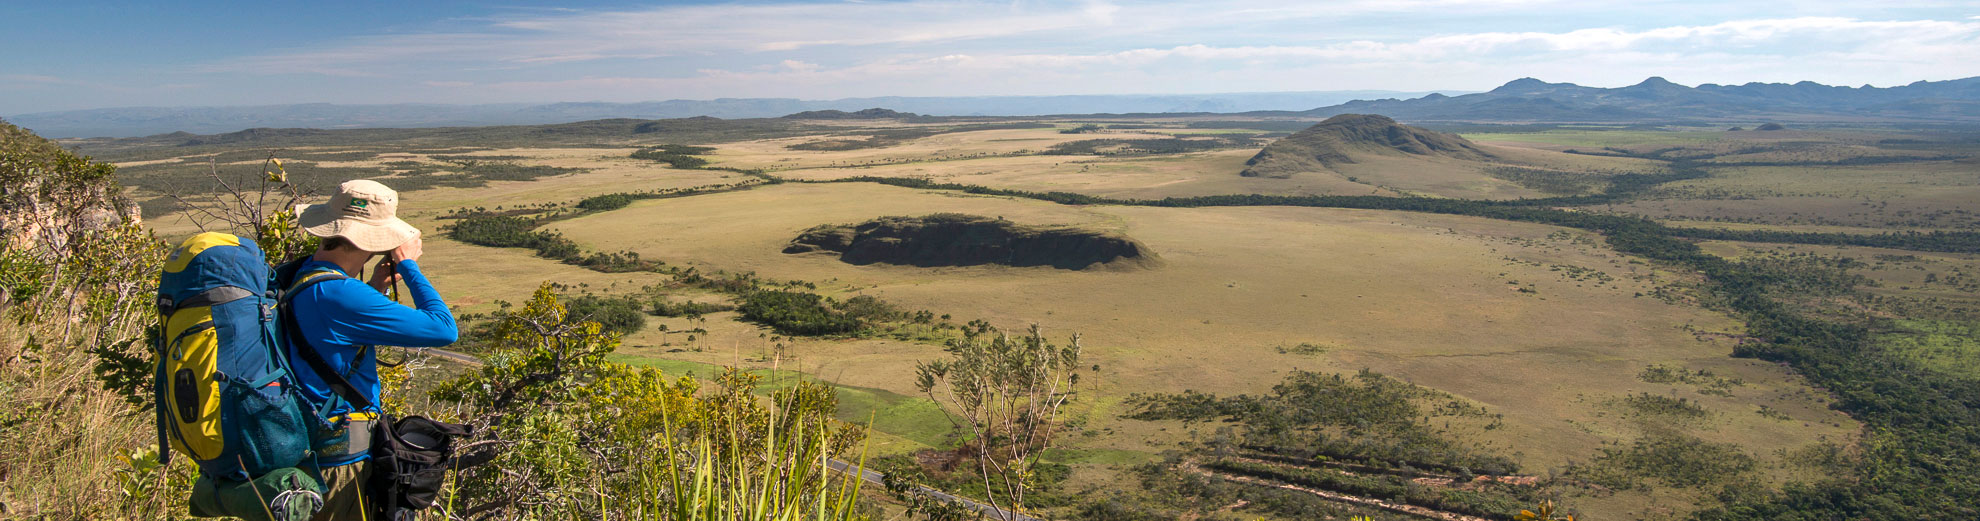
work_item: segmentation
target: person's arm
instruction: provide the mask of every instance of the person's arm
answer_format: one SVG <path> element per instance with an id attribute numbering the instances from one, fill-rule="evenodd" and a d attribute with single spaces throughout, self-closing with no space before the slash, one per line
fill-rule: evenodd
<path id="1" fill-rule="evenodd" d="M 416 261 L 399 261 L 398 269 L 417 307 L 409 308 L 386 298 L 368 285 L 353 279 L 322 283 L 313 288 L 323 292 L 318 300 L 326 311 L 331 341 L 349 345 L 389 345 L 407 347 L 438 347 L 451 344 L 458 339 L 457 325 L 446 304 L 420 271 Z"/>

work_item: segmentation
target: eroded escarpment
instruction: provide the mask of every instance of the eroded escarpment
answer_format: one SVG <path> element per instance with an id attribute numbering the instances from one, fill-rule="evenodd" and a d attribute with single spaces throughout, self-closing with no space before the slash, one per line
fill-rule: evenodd
<path id="1" fill-rule="evenodd" d="M 804 231 L 782 251 L 789 254 L 828 252 L 837 253 L 842 261 L 858 265 L 880 263 L 923 267 L 984 265 L 1043 266 L 1073 270 L 1104 268 L 1143 268 L 1155 266 L 1159 259 L 1144 245 L 1124 235 L 1063 226 L 1031 226 L 981 216 L 947 213 L 912 217 L 884 217 L 857 224 L 819 226 Z"/>

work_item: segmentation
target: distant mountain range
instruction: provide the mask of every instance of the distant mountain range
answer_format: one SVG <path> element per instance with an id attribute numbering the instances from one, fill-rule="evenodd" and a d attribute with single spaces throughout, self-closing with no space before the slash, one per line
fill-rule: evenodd
<path id="1" fill-rule="evenodd" d="M 1327 117 L 1343 114 L 1378 114 L 1409 121 L 1549 122 L 1633 122 L 1749 120 L 1888 120 L 1967 122 L 1980 120 L 1980 77 L 1935 82 L 1923 81 L 1890 88 L 1829 86 L 1812 82 L 1682 86 L 1656 76 L 1635 85 L 1616 88 L 1595 88 L 1566 83 L 1550 83 L 1531 78 L 1521 78 L 1487 92 L 1456 96 L 1432 94 L 1413 99 L 1360 100 L 1311 110 L 1270 114 L 1303 117 Z"/>
<path id="2" fill-rule="evenodd" d="M 309 104 L 232 107 L 134 107 L 20 114 L 3 118 L 47 137 L 133 137 L 175 132 L 218 134 L 253 128 L 396 128 L 552 124 L 615 118 L 652 119 L 711 117 L 728 119 L 797 116 L 823 119 L 898 116 L 1015 116 L 1137 114 L 1205 115 L 1226 114 L 1318 120 L 1341 114 L 1378 114 L 1410 122 L 1543 122 L 1552 123 L 1816 121 L 1891 121 L 1980 123 L 1980 77 L 1941 81 L 1921 81 L 1889 88 L 1829 86 L 1812 82 L 1683 86 L 1655 76 L 1633 86 L 1600 88 L 1522 78 L 1486 92 L 1327 91 L 1182 95 L 1122 95 L 850 98 L 833 100 L 743 98 L 622 103 L 587 102 L 579 103 L 452 105 L 433 104 L 357 105 Z"/>
<path id="3" fill-rule="evenodd" d="M 1432 91 L 1407 92 L 1362 90 L 1172 95 L 1113 95 L 851 98 L 832 100 L 807 100 L 776 98 L 682 100 L 630 103 L 585 102 L 581 103 L 460 105 L 428 104 L 359 105 L 311 104 L 228 107 L 129 107 L 21 114 L 0 117 L 48 137 L 133 137 L 180 131 L 202 134 L 226 133 L 251 128 L 399 128 L 563 123 L 610 118 L 664 119 L 708 116 L 728 119 L 776 117 L 810 111 L 856 111 L 877 107 L 932 116 L 1014 116 L 1109 113 L 1222 113 L 1299 110 L 1363 99 L 1422 96 Z M 1443 91 L 1459 95 L 1466 91 Z"/>

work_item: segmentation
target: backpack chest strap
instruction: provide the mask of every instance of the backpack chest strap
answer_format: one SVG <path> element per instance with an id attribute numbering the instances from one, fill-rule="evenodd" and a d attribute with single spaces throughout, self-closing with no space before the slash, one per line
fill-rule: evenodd
<path id="1" fill-rule="evenodd" d="M 374 404 L 359 391 L 343 374 L 339 374 L 308 341 L 300 330 L 293 307 L 293 299 L 304 290 L 318 283 L 351 279 L 347 276 L 330 270 L 319 270 L 297 276 L 295 281 L 283 294 L 280 299 L 281 317 L 289 339 L 297 347 L 296 351 L 309 367 L 337 396 L 360 410 L 373 408 Z M 326 410 L 333 404 L 325 403 Z"/>

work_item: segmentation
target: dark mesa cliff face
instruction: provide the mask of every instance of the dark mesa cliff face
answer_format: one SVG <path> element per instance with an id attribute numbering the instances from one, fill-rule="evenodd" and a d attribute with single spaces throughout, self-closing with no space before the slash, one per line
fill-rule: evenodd
<path id="1" fill-rule="evenodd" d="M 842 261 L 858 265 L 879 263 L 927 267 L 995 264 L 1021 267 L 1040 266 L 1077 270 L 1099 267 L 1148 267 L 1156 260 L 1147 247 L 1125 236 L 1068 227 L 1023 226 L 1005 220 L 958 214 L 936 214 L 917 217 L 884 217 L 854 225 L 824 225 L 804 231 L 785 248 L 783 253 L 838 252 Z"/>

